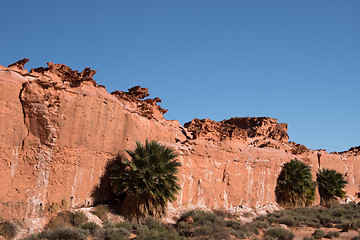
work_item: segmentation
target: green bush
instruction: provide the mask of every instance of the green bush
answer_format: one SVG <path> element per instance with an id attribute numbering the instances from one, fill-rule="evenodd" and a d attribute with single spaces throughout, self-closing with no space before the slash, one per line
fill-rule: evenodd
<path id="1" fill-rule="evenodd" d="M 332 216 L 328 214 L 320 214 L 318 215 L 318 219 L 319 219 L 321 224 L 323 225 L 321 226 L 328 227 L 332 227 L 332 224 L 334 220 Z"/>
<path id="2" fill-rule="evenodd" d="M 94 235 L 99 229 L 100 228 L 99 225 L 95 224 L 97 223 L 91 222 L 87 222 L 85 223 L 80 227 L 84 230 L 87 230 L 88 231 L 90 235 Z"/>
<path id="3" fill-rule="evenodd" d="M 17 234 L 18 233 L 18 229 L 16 225 L 13 223 L 9 221 L 5 221 L 1 223 L 0 224 L 0 236 L 2 236 L 6 238 L 6 239 L 10 239 L 14 238 Z"/>
<path id="4" fill-rule="evenodd" d="M 202 211 L 198 210 L 193 210 L 183 214 L 178 221 L 179 222 L 183 221 L 187 221 L 188 219 L 192 219 L 195 225 L 210 225 L 213 223 L 218 222 L 216 223 L 224 221 L 224 218 L 221 217 L 211 212 Z"/>
<path id="5" fill-rule="evenodd" d="M 200 226 L 200 227 L 195 229 L 193 235 L 196 236 L 211 236 L 211 233 L 212 235 L 214 228 L 213 230 L 213 226 L 205 225 L 204 226 Z"/>
<path id="6" fill-rule="evenodd" d="M 294 234 L 289 230 L 281 228 L 270 228 L 264 232 L 264 236 L 263 239 L 266 240 L 291 240 L 294 238 Z"/>
<path id="7" fill-rule="evenodd" d="M 325 232 L 325 231 L 317 229 L 318 230 L 315 230 L 313 234 L 312 233 L 313 238 L 318 239 L 320 239 L 324 237 L 326 233 Z"/>
<path id="8" fill-rule="evenodd" d="M 136 239 L 139 240 L 157 240 L 155 239 L 164 240 L 172 239 L 176 240 L 179 239 L 183 239 L 183 237 L 179 236 L 175 229 L 169 226 L 164 224 L 157 221 L 153 218 L 151 217 L 147 217 L 139 224 L 134 226 L 135 234 L 137 235 Z"/>
<path id="9" fill-rule="evenodd" d="M 295 219 L 290 215 L 285 215 L 283 216 L 278 219 L 278 223 L 287 225 L 287 226 L 291 227 L 295 225 L 296 223 Z"/>
<path id="10" fill-rule="evenodd" d="M 249 223 L 244 226 L 247 226 L 248 230 L 248 235 L 250 234 L 254 234 L 258 235 L 260 233 L 259 230 L 258 226 L 252 222 Z"/>
<path id="11" fill-rule="evenodd" d="M 360 226 L 360 206 L 353 203 L 348 204 L 332 204 L 327 208 L 319 207 L 315 207 L 297 208 L 290 210 L 284 210 L 272 213 L 265 215 L 260 218 L 255 219 L 255 223 L 256 222 L 261 220 L 273 224 L 277 224 L 282 223 L 293 227 L 297 226 L 301 227 L 303 226 L 307 226 L 315 228 L 328 227 L 335 227 L 339 229 L 350 227 L 356 231 Z"/>
<path id="12" fill-rule="evenodd" d="M 176 226 L 176 231 L 177 231 L 179 235 L 187 237 L 189 237 L 193 236 L 192 226 L 189 223 L 185 222 L 179 222 Z"/>
<path id="13" fill-rule="evenodd" d="M 218 216 L 222 217 L 223 218 L 232 219 L 236 219 L 236 216 L 230 213 L 225 210 L 221 209 L 215 209 L 211 211 Z"/>
<path id="14" fill-rule="evenodd" d="M 337 231 L 330 231 L 326 233 L 324 237 L 325 238 L 330 238 L 330 239 L 334 238 L 338 238 L 340 235 L 341 234 Z"/>
<path id="15" fill-rule="evenodd" d="M 245 224 L 243 224 L 239 221 L 235 220 L 225 220 L 222 214 L 215 214 L 211 212 L 200 211 L 198 210 L 194 210 L 185 213 L 182 215 L 176 224 L 175 227 L 179 235 L 186 237 L 192 237 L 198 239 L 202 239 L 210 236 L 212 240 L 213 239 L 230 239 L 235 238 L 239 239 L 248 238 L 255 234 L 259 234 L 259 229 L 266 228 L 268 227 L 268 223 L 261 223 L 257 222 Z"/>
<path id="16" fill-rule="evenodd" d="M 115 240 L 126 240 L 129 238 L 130 234 L 130 233 L 127 229 L 121 228 L 103 228 L 95 234 L 94 239 L 98 239 Z"/>
<path id="17" fill-rule="evenodd" d="M 99 205 L 94 208 L 93 213 L 97 216 L 103 221 L 104 221 L 108 220 L 109 210 L 105 205 Z"/>
<path id="18" fill-rule="evenodd" d="M 78 212 L 63 212 L 59 214 L 55 217 L 50 220 L 50 222 L 46 225 L 46 229 L 56 229 L 74 227 L 79 227 L 83 224 L 88 221 L 88 220 L 84 213 L 80 211 L 76 211 Z"/>
<path id="19" fill-rule="evenodd" d="M 118 223 L 114 226 L 117 228 L 123 228 L 129 230 L 127 231 L 131 231 L 133 228 L 133 224 L 129 222 L 125 221 L 123 222 Z"/>
<path id="20" fill-rule="evenodd" d="M 72 218 L 70 222 L 74 227 L 78 227 L 82 225 L 83 224 L 88 221 L 88 219 L 85 214 L 81 211 L 79 211 L 75 212 L 72 216 Z"/>
<path id="21" fill-rule="evenodd" d="M 257 220 L 253 222 L 256 226 L 258 229 L 266 229 L 270 227 L 270 225 L 265 221 L 257 221 Z"/>
<path id="22" fill-rule="evenodd" d="M 45 240 L 43 239 L 50 240 L 85 240 L 87 239 L 87 235 L 80 229 L 68 228 L 61 228 L 63 229 L 58 229 L 41 232 L 40 234 L 33 236 L 36 238 L 29 238 L 32 240 Z"/>

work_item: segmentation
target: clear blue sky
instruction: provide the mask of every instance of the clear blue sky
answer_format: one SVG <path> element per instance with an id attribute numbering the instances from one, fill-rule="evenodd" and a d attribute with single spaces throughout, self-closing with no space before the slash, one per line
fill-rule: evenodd
<path id="1" fill-rule="evenodd" d="M 289 124 L 289 139 L 313 149 L 323 148 L 332 151 L 341 151 L 360 144 L 360 0 L 345 1 L 319 0 L 297 1 L 289 0 L 239 1 L 188 0 L 182 1 L 157 0 L 99 1 L 44 1 L 11 1 L 1 0 L 0 15 L 1 30 L 0 45 L 0 65 L 7 65 L 24 57 L 30 58 L 27 69 L 46 65 L 48 61 L 65 64 L 80 70 L 89 66 L 99 72 L 94 76 L 97 83 L 105 85 L 108 91 L 125 90 L 135 85 L 148 87 L 152 97 L 159 97 L 163 100 L 162 107 L 170 109 L 165 118 L 179 120 L 182 124 L 194 118 L 209 118 L 217 121 L 236 116 L 269 116 Z"/>

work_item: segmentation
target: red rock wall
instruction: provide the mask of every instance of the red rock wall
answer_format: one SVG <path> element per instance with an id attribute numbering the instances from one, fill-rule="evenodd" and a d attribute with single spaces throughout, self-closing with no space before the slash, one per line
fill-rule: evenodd
<path id="1" fill-rule="evenodd" d="M 194 124 L 188 123 L 188 132 L 176 121 L 168 121 L 163 118 L 161 113 L 166 111 L 155 104 L 160 99 L 142 100 L 132 92 L 127 95 L 123 92 L 110 94 L 91 79 L 92 75 L 89 69 L 80 73 L 73 71 L 66 66 L 50 63 L 47 68 L 38 69 L 28 73 L 17 66 L 8 68 L 0 66 L 0 184 L 0 216 L 7 218 L 40 217 L 44 215 L 51 204 L 65 200 L 73 206 L 92 204 L 91 194 L 98 184 L 108 160 L 113 158 L 120 152 L 134 147 L 135 141 L 156 140 L 175 148 L 183 165 L 179 177 L 182 189 L 172 206 L 177 207 L 207 206 L 211 208 L 228 207 L 240 205 L 251 206 L 258 206 L 275 201 L 274 190 L 277 176 L 283 163 L 296 157 L 311 165 L 314 173 L 318 167 L 317 152 L 287 141 L 287 125 L 277 123 L 275 119 L 265 118 L 257 119 L 248 130 L 238 124 L 239 118 L 218 123 L 208 120 L 200 120 Z M 348 193 L 353 196 L 359 191 L 360 175 L 359 162 L 360 158 L 355 151 L 338 154 L 321 153 L 321 166 L 333 168 L 347 175 L 349 182 L 347 189 Z M 141 88 L 133 90 L 146 91 Z M 254 122 L 249 119 L 244 122 Z M 141 95 L 145 92 L 137 92 Z"/>

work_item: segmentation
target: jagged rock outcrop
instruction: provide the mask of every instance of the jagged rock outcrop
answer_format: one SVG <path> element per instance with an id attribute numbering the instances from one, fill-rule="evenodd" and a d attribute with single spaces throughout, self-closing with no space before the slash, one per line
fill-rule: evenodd
<path id="1" fill-rule="evenodd" d="M 127 92 L 117 91 L 110 94 L 92 79 L 95 72 L 87 68 L 81 72 L 75 71 L 65 65 L 49 63 L 47 67 L 34 69 L 29 73 L 23 67 L 25 60 L 9 67 L 0 66 L 0 181 L 3 185 L 0 189 L 0 218 L 30 218 L 47 216 L 48 210 L 66 201 L 71 206 L 82 206 L 92 204 L 95 189 L 104 173 L 107 162 L 126 149 L 134 148 L 136 141 L 155 140 L 174 148 L 177 152 L 182 165 L 179 175 L 181 190 L 176 201 L 170 205 L 174 208 L 190 208 L 198 206 L 213 208 L 235 208 L 240 205 L 250 207 L 259 206 L 276 201 L 274 191 L 277 177 L 284 163 L 294 158 L 298 158 L 311 166 L 314 176 L 318 167 L 333 168 L 346 175 L 349 183 L 346 190 L 351 199 L 359 192 L 360 180 L 359 147 L 340 153 L 328 153 L 324 151 L 312 150 L 296 143 L 288 142 L 287 125 L 270 118 L 234 118 L 219 122 L 195 119 L 183 127 L 176 121 L 165 120 L 163 115 L 166 111 L 157 105 L 161 99 L 143 99 L 149 96 L 148 89 L 137 86 Z"/>
<path id="2" fill-rule="evenodd" d="M 360 155 L 360 146 L 356 146 L 358 147 L 353 147 L 346 151 L 341 152 L 340 154 L 352 155 L 356 156 Z"/>
<path id="3" fill-rule="evenodd" d="M 247 141 L 247 131 L 238 127 L 234 125 L 221 122 L 217 122 L 212 120 L 206 119 L 200 120 L 196 118 L 191 121 L 192 122 L 185 123 L 184 127 L 193 134 L 193 139 L 202 139 L 215 141 L 234 140 L 238 140 Z"/>
<path id="4" fill-rule="evenodd" d="M 214 141 L 235 140 L 235 139 L 242 140 L 246 142 L 249 138 L 267 138 L 281 141 L 286 142 L 289 138 L 287 132 L 287 124 L 283 123 L 277 123 L 277 119 L 274 119 L 266 117 L 252 117 L 254 118 L 246 117 L 235 117 L 230 119 L 219 122 L 207 119 L 200 120 L 195 118 L 191 122 L 185 123 L 185 127 L 193 134 L 194 139 L 203 138 Z"/>
<path id="5" fill-rule="evenodd" d="M 157 103 L 161 103 L 161 99 L 158 97 L 151 99 L 149 98 L 145 100 L 143 100 L 144 98 L 149 96 L 150 94 L 148 92 L 148 88 L 141 88 L 140 86 L 136 86 L 129 89 L 128 88 L 128 92 L 120 91 L 115 91 L 111 93 L 111 94 L 115 96 L 120 100 L 124 100 L 128 103 L 131 108 L 136 109 L 137 109 L 137 113 L 149 119 L 155 118 L 156 119 L 164 119 L 163 115 L 169 110 L 161 108 Z"/>
<path id="6" fill-rule="evenodd" d="M 277 140 L 282 141 L 288 141 L 289 137 L 287 133 L 287 123 L 277 123 L 277 119 L 273 119 L 268 117 L 247 117 L 243 118 L 235 117 L 221 122 L 225 123 L 230 124 L 242 129 L 246 129 L 248 137 L 252 138 L 257 137 L 263 137 Z"/>
<path id="7" fill-rule="evenodd" d="M 13 66 L 13 68 L 23 70 L 25 65 L 29 60 L 30 59 L 25 58 L 23 59 L 22 59 L 16 62 L 17 63 L 13 63 L 9 65 L 8 64 L 8 68 L 12 68 Z"/>

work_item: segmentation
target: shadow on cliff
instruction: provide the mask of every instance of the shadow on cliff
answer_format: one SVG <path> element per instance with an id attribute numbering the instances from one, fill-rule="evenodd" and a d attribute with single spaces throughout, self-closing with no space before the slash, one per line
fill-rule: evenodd
<path id="1" fill-rule="evenodd" d="M 94 201 L 94 205 L 104 204 L 108 205 L 108 206 L 110 210 L 111 211 L 115 213 L 119 213 L 118 211 L 119 207 L 126 197 L 117 195 L 113 192 L 113 187 L 111 183 L 111 177 L 112 169 L 117 168 L 123 166 L 122 162 L 123 156 L 119 155 L 118 155 L 113 159 L 108 161 L 105 167 L 105 169 L 104 173 L 100 178 L 99 185 L 94 188 L 91 194 L 91 198 L 92 197 Z"/>

